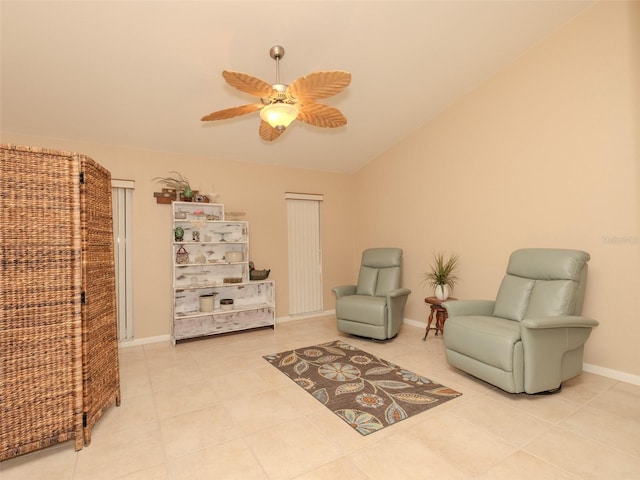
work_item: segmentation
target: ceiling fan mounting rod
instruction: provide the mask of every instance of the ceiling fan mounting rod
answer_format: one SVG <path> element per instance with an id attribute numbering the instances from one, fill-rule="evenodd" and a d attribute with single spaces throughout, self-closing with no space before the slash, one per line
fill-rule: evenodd
<path id="1" fill-rule="evenodd" d="M 284 47 L 279 45 L 276 45 L 270 48 L 270 55 L 276 62 L 276 85 L 280 85 L 279 64 L 279 60 L 284 56 L 285 52 Z"/>

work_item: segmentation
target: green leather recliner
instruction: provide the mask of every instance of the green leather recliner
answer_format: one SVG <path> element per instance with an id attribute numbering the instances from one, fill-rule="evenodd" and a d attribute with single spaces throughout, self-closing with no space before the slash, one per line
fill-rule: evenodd
<path id="1" fill-rule="evenodd" d="M 583 251 L 560 249 L 519 249 L 512 253 L 495 301 L 483 300 L 460 300 L 442 303 L 448 314 L 443 335 L 447 359 L 449 364 L 508 392 L 533 394 L 561 389 L 562 382 L 582 373 L 584 345 L 597 321 L 581 316 L 586 283 L 589 254 Z"/>
<path id="2" fill-rule="evenodd" d="M 398 248 L 371 248 L 363 252 L 360 270 L 357 285 L 346 285 L 332 288 L 336 296 L 336 316 L 339 331 L 359 336 L 383 340 L 394 337 L 398 332 L 403 321 L 403 312 L 410 290 L 405 288 L 401 288 L 402 266 L 402 250 Z"/>

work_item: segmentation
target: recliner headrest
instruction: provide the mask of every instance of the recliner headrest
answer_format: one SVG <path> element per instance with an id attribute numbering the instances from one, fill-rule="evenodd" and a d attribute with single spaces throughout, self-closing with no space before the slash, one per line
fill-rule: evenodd
<path id="1" fill-rule="evenodd" d="M 363 251 L 361 265 L 374 268 L 400 267 L 402 264 L 402 249 L 396 248 L 372 248 Z"/>
<path id="2" fill-rule="evenodd" d="M 514 251 L 511 255 L 507 268 L 507 274 L 538 280 L 568 280 L 579 281 L 581 273 L 585 265 L 590 260 L 590 255 L 586 252 L 577 250 L 544 248 L 527 248 Z"/>

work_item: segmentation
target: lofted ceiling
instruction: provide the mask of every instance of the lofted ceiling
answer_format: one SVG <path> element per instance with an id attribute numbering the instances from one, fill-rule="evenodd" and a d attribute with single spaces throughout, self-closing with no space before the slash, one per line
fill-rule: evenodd
<path id="1" fill-rule="evenodd" d="M 591 4 L 591 1 L 546 0 L 336 1 L 210 1 L 125 1 L 121 0 L 29 1 L 0 1 L 1 32 L 0 128 L 3 132 L 78 140 L 82 141 L 335 172 L 353 173 L 482 83 Z M 199 118 L 216 110 L 255 102 L 255 98 L 229 87 L 221 76 L 221 70 L 237 70 L 275 84 L 275 62 L 268 56 L 271 45 L 284 45 L 286 52 L 279 65 L 282 84 L 317 70 L 343 69 L 352 73 L 352 83 L 344 92 L 322 101 L 342 111 L 348 120 L 347 126 L 337 129 L 318 128 L 296 121 L 273 143 L 258 138 L 259 114 L 255 113 L 227 120 L 204 123 Z"/>

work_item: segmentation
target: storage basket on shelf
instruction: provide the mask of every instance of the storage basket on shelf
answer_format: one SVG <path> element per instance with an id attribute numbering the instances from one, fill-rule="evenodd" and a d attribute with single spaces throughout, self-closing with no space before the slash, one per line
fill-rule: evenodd
<path id="1" fill-rule="evenodd" d="M 189 255 L 188 251 L 183 247 L 185 246 L 181 246 L 178 250 L 176 254 L 176 263 L 179 264 L 188 264 L 189 262 Z"/>

